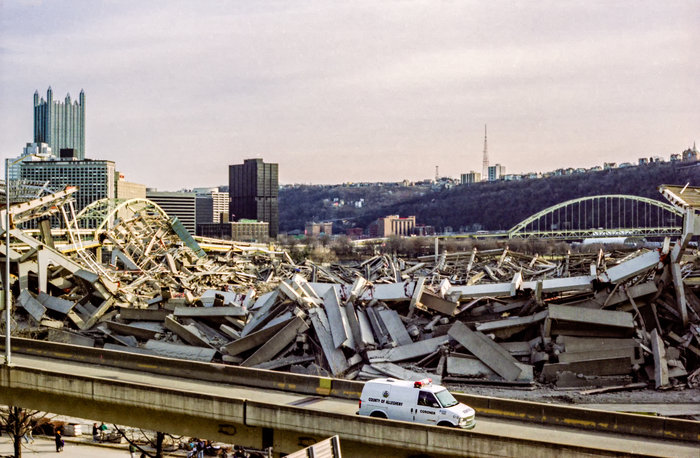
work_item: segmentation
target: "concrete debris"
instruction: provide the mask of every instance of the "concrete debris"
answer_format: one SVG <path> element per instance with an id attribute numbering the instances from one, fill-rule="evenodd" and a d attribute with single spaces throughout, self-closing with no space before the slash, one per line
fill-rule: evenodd
<path id="1" fill-rule="evenodd" d="M 145 211 L 116 218 L 87 244 L 74 233 L 69 250 L 56 236 L 39 238 L 18 228 L 9 229 L 14 242 L 9 252 L 18 322 L 17 332 L 52 340 L 133 352 L 270 369 L 361 379 L 389 376 L 412 380 L 429 377 L 436 381 L 522 386 L 546 383 L 561 388 L 582 387 L 594 394 L 596 388 L 608 390 L 636 389 L 646 382 L 659 389 L 700 383 L 700 261 L 687 233 L 677 244 L 667 241 L 661 249 L 555 256 L 527 255 L 504 249 L 448 253 L 409 260 L 383 254 L 355 263 L 318 265 L 308 260 L 296 265 L 287 253 L 267 246 L 190 237 L 175 220 Z M 51 198 L 43 197 L 40 204 L 22 207 L 22 221 L 31 221 L 34 206 L 41 217 L 53 211 Z M 684 225 L 686 232 L 700 232 L 696 213 L 688 212 L 694 223 Z M 55 205 L 62 205 L 66 193 L 55 196 Z M 5 263 L 7 248 L 0 243 L 0 256 Z"/>

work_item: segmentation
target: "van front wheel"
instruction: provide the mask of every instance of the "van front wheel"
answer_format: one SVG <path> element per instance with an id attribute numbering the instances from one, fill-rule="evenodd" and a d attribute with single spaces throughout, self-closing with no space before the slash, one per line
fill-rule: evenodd
<path id="1" fill-rule="evenodd" d="M 380 418 L 387 419 L 387 418 L 386 414 L 380 411 L 376 411 L 371 413 L 370 417 Z"/>
<path id="2" fill-rule="evenodd" d="M 456 426 L 451 423 L 446 421 L 442 421 L 438 423 L 438 426 L 449 427 L 453 427 Z"/>

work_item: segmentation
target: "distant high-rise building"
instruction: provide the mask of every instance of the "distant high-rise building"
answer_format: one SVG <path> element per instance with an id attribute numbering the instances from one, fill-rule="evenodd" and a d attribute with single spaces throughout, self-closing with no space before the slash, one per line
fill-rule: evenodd
<path id="1" fill-rule="evenodd" d="M 465 174 L 461 174 L 461 183 L 462 185 L 469 184 L 473 184 L 481 181 L 481 177 L 482 177 L 481 173 L 473 171 L 469 171 L 471 172 Z"/>
<path id="2" fill-rule="evenodd" d="M 145 199 L 146 197 L 146 186 L 143 184 L 126 181 L 124 175 L 120 173 L 118 173 L 116 188 L 116 198 L 126 200 L 138 198 Z"/>
<path id="3" fill-rule="evenodd" d="M 27 143 L 21 155 L 11 160 L 8 169 L 9 180 L 18 180 L 20 177 L 20 170 L 22 162 L 31 161 L 39 161 L 48 159 L 54 157 L 51 149 L 47 143 Z"/>
<path id="4" fill-rule="evenodd" d="M 47 92 L 47 99 L 40 98 L 37 90 L 34 94 L 34 143 L 47 143 L 56 157 L 74 157 L 81 160 L 85 158 L 85 95 L 82 88 L 77 101 L 71 102 L 70 94 L 67 94 L 64 102 L 54 101 L 51 86 Z"/>
<path id="5" fill-rule="evenodd" d="M 685 162 L 690 162 L 698 160 L 698 151 L 695 142 L 693 144 L 693 148 L 691 149 L 689 148 L 682 152 L 681 155 L 681 160 Z"/>
<path id="6" fill-rule="evenodd" d="M 214 223 L 213 200 L 212 195 L 204 194 L 196 194 L 196 223 L 197 227 L 202 224 L 210 224 Z M 200 235 L 198 230 L 198 234 L 196 235 Z"/>
<path id="7" fill-rule="evenodd" d="M 245 218 L 269 223 L 269 236 L 273 239 L 277 238 L 279 227 L 278 192 L 279 192 L 278 163 L 264 163 L 262 159 L 246 159 L 243 164 L 229 165 L 229 221 L 238 221 Z"/>
<path id="8" fill-rule="evenodd" d="M 506 167 L 499 164 L 495 164 L 494 166 L 489 166 L 487 169 L 487 181 L 494 181 L 502 179 L 506 173 Z"/>
<path id="9" fill-rule="evenodd" d="M 48 186 L 53 189 L 62 189 L 68 186 L 77 186 L 78 190 L 75 194 L 75 203 L 74 208 L 76 213 L 94 201 L 106 198 L 115 198 L 115 162 L 106 160 L 60 160 L 54 159 L 34 162 L 23 162 L 20 171 L 20 179 L 36 182 L 48 182 Z M 87 223 L 91 225 L 99 222 L 95 220 Z"/>
<path id="10" fill-rule="evenodd" d="M 146 198 L 158 204 L 166 213 L 170 217 L 176 216 L 185 228 L 189 231 L 191 235 L 196 235 L 196 197 L 195 193 L 187 192 L 158 192 L 147 188 L 146 193 Z"/>

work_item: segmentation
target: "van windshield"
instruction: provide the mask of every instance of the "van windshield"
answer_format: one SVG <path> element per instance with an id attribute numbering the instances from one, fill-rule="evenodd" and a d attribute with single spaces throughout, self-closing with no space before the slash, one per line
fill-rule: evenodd
<path id="1" fill-rule="evenodd" d="M 434 393 L 443 407 L 448 408 L 458 404 L 459 403 L 447 389 Z"/>

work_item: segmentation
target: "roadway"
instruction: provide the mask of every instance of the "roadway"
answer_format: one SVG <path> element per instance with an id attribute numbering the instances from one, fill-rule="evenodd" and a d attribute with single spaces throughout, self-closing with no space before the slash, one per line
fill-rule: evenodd
<path id="1" fill-rule="evenodd" d="M 297 406 L 309 410 L 354 416 L 358 406 L 357 400 L 317 396 L 267 389 L 258 388 L 155 374 L 121 368 L 115 368 L 15 353 L 13 353 L 13 366 L 23 367 L 59 373 L 79 374 L 82 376 L 137 384 L 203 394 L 268 403 L 283 406 Z M 675 442 L 591 431 L 585 431 L 549 425 L 544 426 L 526 422 L 480 417 L 477 410 L 477 426 L 471 432 L 454 431 L 459 434 L 479 434 L 538 441 L 553 444 L 560 444 L 587 449 L 592 448 L 622 454 L 637 454 L 649 456 L 700 457 L 700 452 L 696 444 L 687 442 Z M 341 436 L 341 448 L 343 431 L 337 431 Z M 379 422 L 390 422 L 376 419 Z"/>
<path id="2" fill-rule="evenodd" d="M 118 457 L 123 458 L 129 456 L 126 446 L 115 448 L 88 445 L 81 442 L 66 441 L 62 456 L 68 458 L 93 458 L 97 457 L 104 458 Z M 40 437 L 35 437 L 35 443 L 23 444 L 22 453 L 23 457 L 30 456 L 34 458 L 44 458 L 61 456 L 56 453 L 54 440 L 50 438 Z M 0 439 L 0 456 L 10 456 L 14 452 L 12 443 L 5 433 Z"/>

